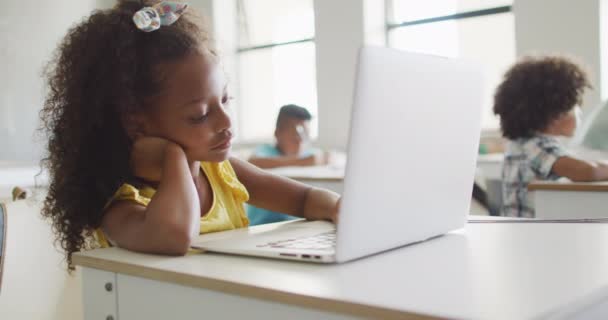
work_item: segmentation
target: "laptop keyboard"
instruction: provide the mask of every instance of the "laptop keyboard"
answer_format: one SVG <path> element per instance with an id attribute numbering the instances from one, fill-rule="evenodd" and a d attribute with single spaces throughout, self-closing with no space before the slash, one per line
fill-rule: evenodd
<path id="1" fill-rule="evenodd" d="M 327 250 L 331 250 L 335 247 L 336 241 L 336 231 L 335 230 L 331 231 L 322 233 L 312 236 L 276 241 L 270 242 L 263 244 L 257 245 L 257 247 L 277 248 L 290 249 L 294 249 Z"/>

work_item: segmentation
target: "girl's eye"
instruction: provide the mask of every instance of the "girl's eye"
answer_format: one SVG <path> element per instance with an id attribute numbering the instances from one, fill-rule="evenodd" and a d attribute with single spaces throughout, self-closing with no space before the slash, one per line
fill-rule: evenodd
<path id="1" fill-rule="evenodd" d="M 225 95 L 222 97 L 222 104 L 228 104 L 231 100 L 235 99 L 231 96 Z"/>
<path id="2" fill-rule="evenodd" d="M 189 120 L 193 123 L 201 123 L 205 121 L 209 115 L 205 114 L 200 116 L 189 118 Z"/>

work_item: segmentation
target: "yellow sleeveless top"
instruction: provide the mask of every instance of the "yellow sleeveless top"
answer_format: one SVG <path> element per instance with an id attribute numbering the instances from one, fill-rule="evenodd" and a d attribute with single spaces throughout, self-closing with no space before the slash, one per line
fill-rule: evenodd
<path id="1" fill-rule="evenodd" d="M 207 233 L 247 227 L 249 223 L 244 207 L 244 203 L 249 200 L 249 195 L 246 189 L 239 181 L 229 161 L 219 162 L 201 162 L 201 167 L 208 179 L 213 193 L 213 201 L 210 210 L 200 219 L 200 233 Z M 154 188 L 147 186 L 138 189 L 129 184 L 123 184 L 110 199 L 106 205 L 107 207 L 116 201 L 131 201 L 144 206 L 148 205 L 156 191 Z M 94 233 L 94 235 L 101 247 L 110 247 L 110 243 L 101 229 L 97 229 Z"/>

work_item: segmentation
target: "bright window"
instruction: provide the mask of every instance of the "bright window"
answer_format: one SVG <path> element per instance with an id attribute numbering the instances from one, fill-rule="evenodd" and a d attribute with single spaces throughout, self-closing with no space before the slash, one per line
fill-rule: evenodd
<path id="1" fill-rule="evenodd" d="M 443 0 L 437 1 L 389 0 L 388 31 L 389 46 L 400 49 L 452 57 L 461 57 L 477 61 L 483 66 L 486 82 L 485 86 L 483 124 L 484 129 L 498 129 L 499 122 L 492 112 L 494 90 L 500 82 L 505 71 L 514 63 L 516 58 L 515 47 L 515 34 L 514 19 L 511 9 L 512 0 Z"/>
<path id="2" fill-rule="evenodd" d="M 237 101 L 237 136 L 240 141 L 260 141 L 272 139 L 279 107 L 286 104 L 296 104 L 307 108 L 313 116 L 317 115 L 316 71 L 313 0 L 237 0 L 238 20 L 238 41 L 239 47 L 237 51 L 238 84 Z M 310 130 L 314 138 L 317 134 L 317 122 L 315 117 Z"/>

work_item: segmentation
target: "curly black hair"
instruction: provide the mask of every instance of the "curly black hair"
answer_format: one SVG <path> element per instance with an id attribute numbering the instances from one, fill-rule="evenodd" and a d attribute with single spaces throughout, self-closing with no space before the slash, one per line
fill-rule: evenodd
<path id="1" fill-rule="evenodd" d="M 126 115 L 150 108 L 149 101 L 162 87 L 163 76 L 159 69 L 162 63 L 174 61 L 194 52 L 207 52 L 216 54 L 200 17 L 188 11 L 174 24 L 162 27 L 157 31 L 146 33 L 136 28 L 132 19 L 133 15 L 144 6 L 154 5 L 159 1 L 119 1 L 112 9 L 95 11 L 86 19 L 70 29 L 58 47 L 45 72 L 49 91 L 40 114 L 42 122 L 40 131 L 48 137 L 48 155 L 41 162 L 50 172 L 50 185 L 41 214 L 51 220 L 58 243 L 66 253 L 68 270 L 73 270 L 72 253 L 92 247 L 91 234 L 101 223 L 105 204 L 123 182 L 135 180 L 129 164 L 132 143 L 123 125 Z"/>
<path id="2" fill-rule="evenodd" d="M 584 70 L 568 58 L 556 56 L 543 56 L 541 57 L 525 57 L 507 71 L 502 82 L 497 88 L 494 98 L 494 113 L 500 117 L 501 129 L 504 137 L 511 139 L 528 138 L 546 129 L 550 123 L 582 102 L 582 97 L 585 90 L 592 87 Z"/>

